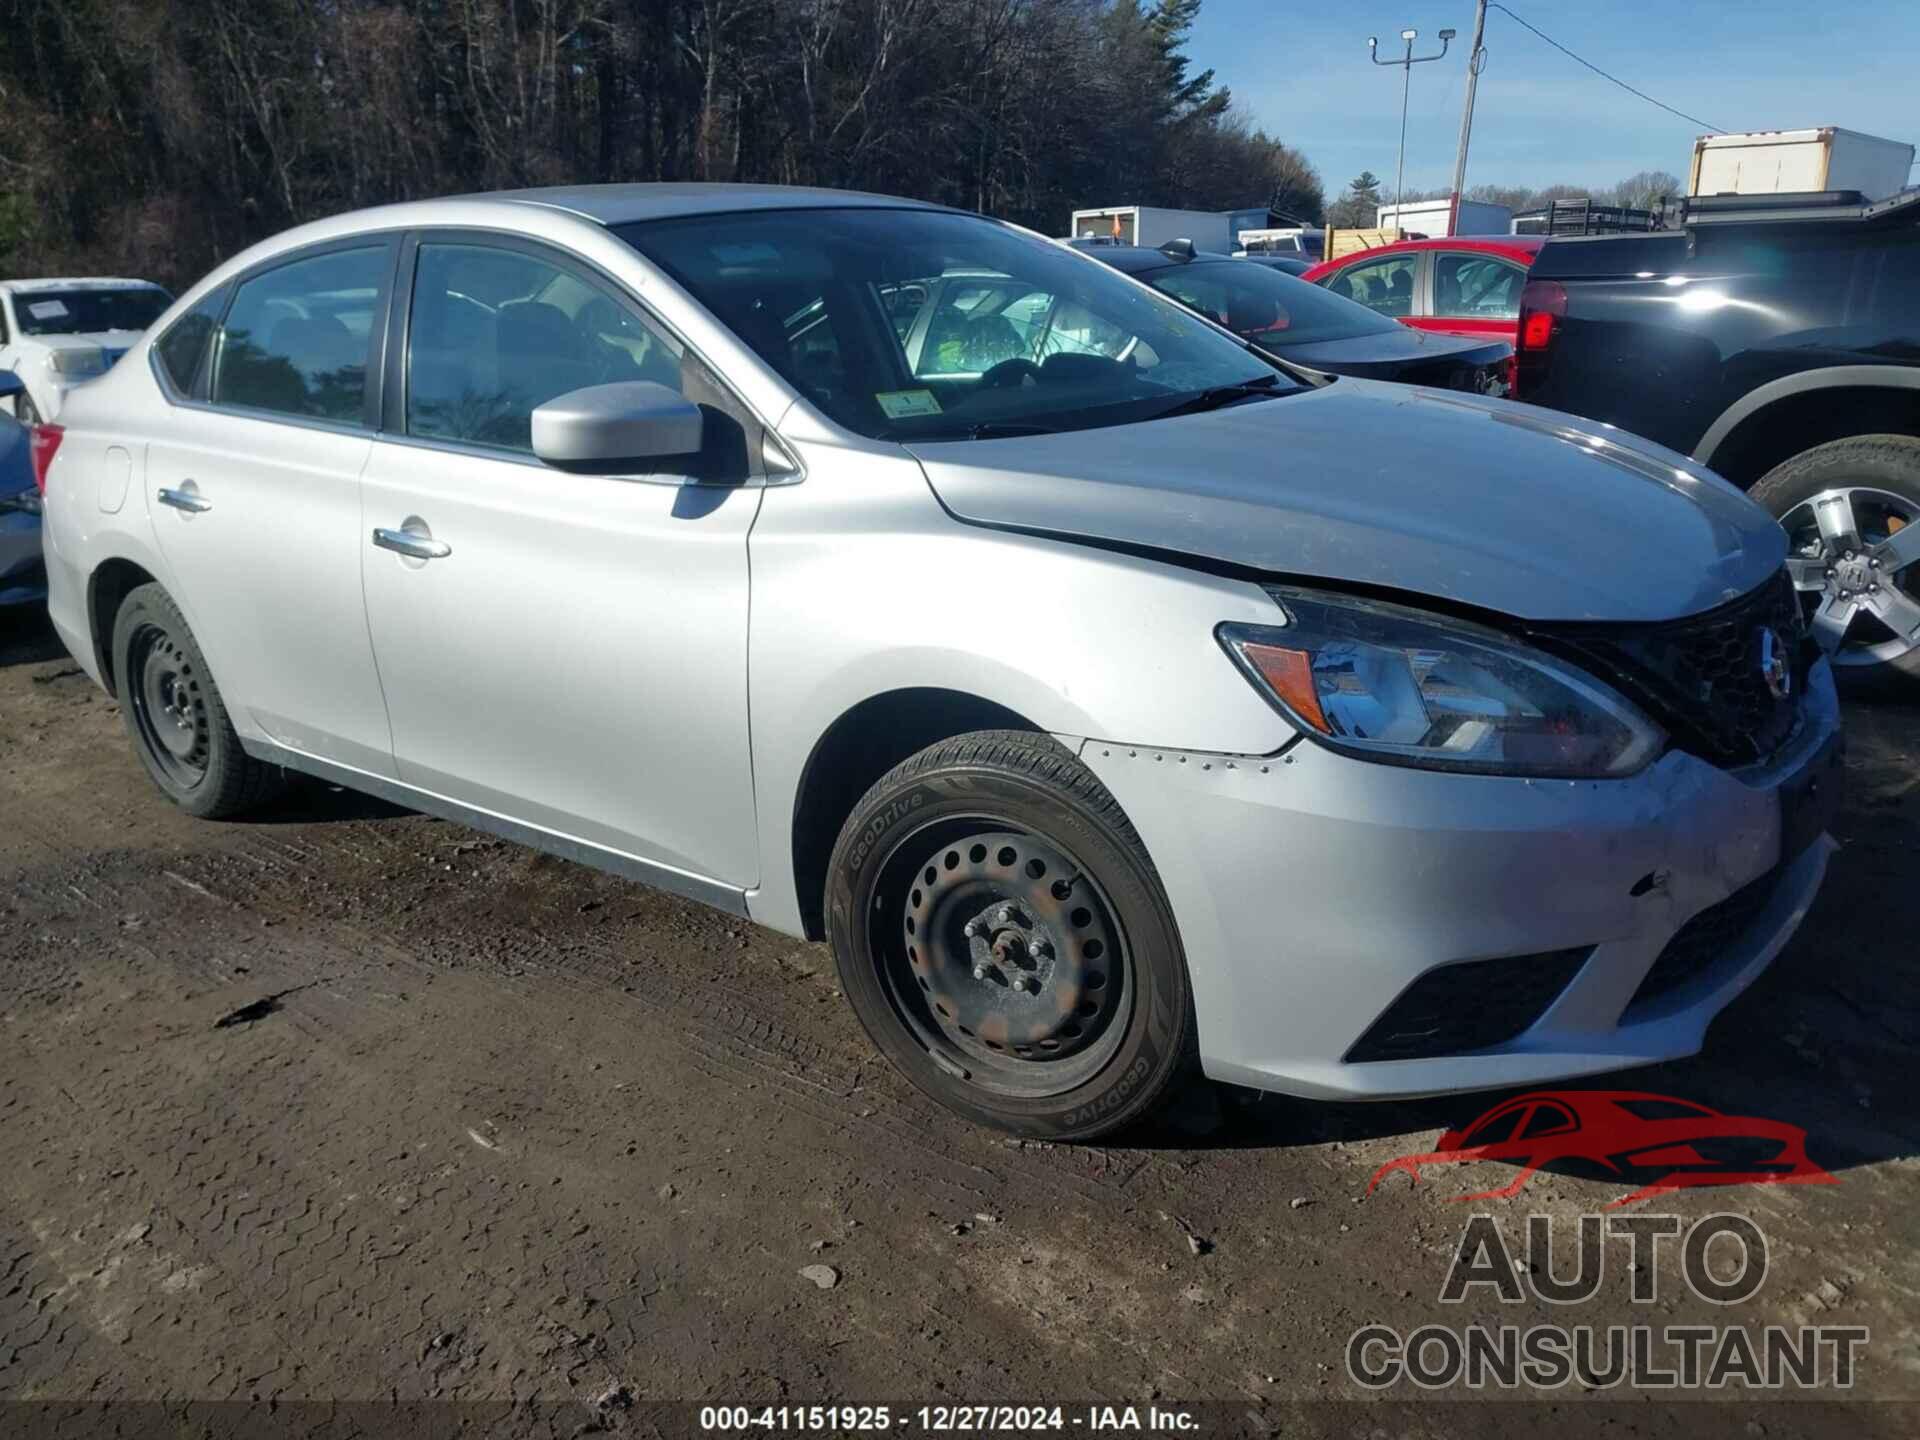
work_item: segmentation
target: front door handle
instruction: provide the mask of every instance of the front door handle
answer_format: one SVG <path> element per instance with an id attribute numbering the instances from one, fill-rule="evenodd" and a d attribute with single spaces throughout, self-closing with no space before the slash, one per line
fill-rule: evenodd
<path id="1" fill-rule="evenodd" d="M 158 490 L 157 497 L 160 502 L 171 507 L 190 513 L 205 513 L 213 508 L 212 502 L 195 493 L 183 490 L 163 487 Z"/>
<path id="2" fill-rule="evenodd" d="M 393 551 L 402 555 L 423 560 L 445 558 L 451 554 L 451 547 L 444 542 L 404 529 L 375 528 L 372 532 L 372 541 L 375 546 Z"/>

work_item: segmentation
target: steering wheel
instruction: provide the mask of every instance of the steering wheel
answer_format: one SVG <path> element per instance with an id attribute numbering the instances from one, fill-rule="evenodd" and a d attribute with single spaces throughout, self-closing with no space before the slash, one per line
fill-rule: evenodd
<path id="1" fill-rule="evenodd" d="M 981 375 L 981 388 L 1010 388 L 1024 383 L 1030 378 L 1038 385 L 1042 373 L 1040 367 L 1032 361 L 1023 357 L 1014 357 L 995 364 Z"/>

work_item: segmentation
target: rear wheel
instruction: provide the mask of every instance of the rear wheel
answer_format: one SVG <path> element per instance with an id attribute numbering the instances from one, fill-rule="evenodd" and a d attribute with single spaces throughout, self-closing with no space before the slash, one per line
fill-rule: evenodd
<path id="1" fill-rule="evenodd" d="M 1830 656 L 1838 680 L 1853 692 L 1912 693 L 1920 677 L 1920 439 L 1890 434 L 1849 438 L 1813 448 L 1773 469 L 1750 492 L 1779 519 L 1789 539 L 1789 565 L 1816 637 Z"/>
<path id="2" fill-rule="evenodd" d="M 220 818 L 256 808 L 284 788 L 284 771 L 248 756 L 241 746 L 221 696 L 194 637 L 174 602 L 161 586 L 152 582 L 129 591 L 116 616 L 111 657 L 123 716 L 138 757 L 157 786 L 180 807 L 200 818 Z"/>
<path id="3" fill-rule="evenodd" d="M 1188 975 L 1171 911 L 1139 837 L 1099 780 L 1049 736 L 995 730 L 966 735 L 927 748 L 878 781 L 846 821 L 832 859 L 827 900 L 829 926 L 843 985 L 874 1042 L 918 1085 L 957 1112 L 999 1128 L 1054 1139 L 1086 1139 L 1121 1128 L 1152 1110 L 1195 1053 Z"/>

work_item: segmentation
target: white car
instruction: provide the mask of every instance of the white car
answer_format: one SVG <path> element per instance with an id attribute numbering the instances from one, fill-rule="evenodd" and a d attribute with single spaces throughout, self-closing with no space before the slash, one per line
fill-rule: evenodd
<path id="1" fill-rule="evenodd" d="M 261 244 L 201 281 L 128 358 L 36 434 L 52 621 L 86 673 L 118 695 L 134 748 L 160 790 L 192 815 L 218 818 L 262 803 L 294 769 L 500 833 L 834 946 L 845 993 L 880 1048 L 932 1095 L 973 1118 L 1056 1140 L 1098 1135 L 1145 1112 L 1191 1064 L 1220 1079 L 1308 1096 L 1362 1098 L 1536 1083 L 1694 1053 L 1713 1017 L 1770 962 L 1805 915 L 1826 869 L 1842 742 L 1829 666 L 1807 642 L 1776 523 L 1724 480 L 1622 433 L 1466 393 L 1301 375 L 1101 262 L 974 213 L 830 191 L 662 184 L 451 198 L 335 217 Z"/>
<path id="2" fill-rule="evenodd" d="M 14 414 L 25 424 L 56 418 L 70 389 L 106 372 L 173 301 L 170 293 L 153 282 L 122 278 L 0 280 L 0 368 L 13 370 L 26 386 L 25 393 L 13 398 Z"/>

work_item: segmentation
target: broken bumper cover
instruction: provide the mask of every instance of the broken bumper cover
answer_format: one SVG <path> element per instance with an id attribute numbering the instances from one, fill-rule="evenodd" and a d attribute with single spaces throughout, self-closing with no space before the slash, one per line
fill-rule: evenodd
<path id="1" fill-rule="evenodd" d="M 1784 948 L 1818 891 L 1833 844 L 1823 827 L 1838 779 L 1839 715 L 1830 669 L 1823 660 L 1812 669 L 1800 728 L 1771 763 L 1732 773 L 1675 750 L 1629 780 L 1553 781 L 1454 774 L 1352 760 L 1304 740 L 1277 757 L 1221 756 L 1085 741 L 1080 754 L 1126 809 L 1157 866 L 1179 924 L 1193 982 L 1204 1070 L 1218 1080 L 1317 1098 L 1387 1098 L 1532 1084 L 1695 1054 L 1710 1022 Z M 1543 997 L 1538 1015 L 1501 1042 L 1460 1052 L 1377 1061 L 1348 1057 L 1408 988 L 1438 967 L 1521 956 L 1568 967 L 1566 951 L 1586 952 Z M 1658 980 L 1648 976 L 1683 927 L 1744 891 L 1751 900 L 1676 981 L 1670 954 Z M 1453 988 L 1451 1005 L 1474 1004 L 1472 985 Z M 1507 1000 L 1490 982 L 1485 1004 Z"/>

